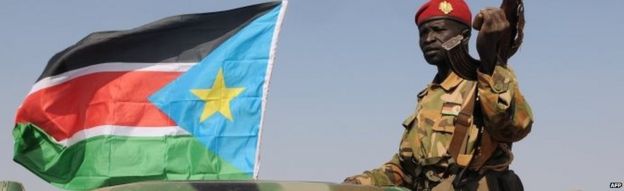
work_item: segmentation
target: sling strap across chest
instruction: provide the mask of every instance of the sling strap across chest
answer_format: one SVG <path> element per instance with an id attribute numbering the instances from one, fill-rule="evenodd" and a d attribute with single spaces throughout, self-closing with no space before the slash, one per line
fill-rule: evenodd
<path id="1" fill-rule="evenodd" d="M 492 138 L 487 131 L 482 128 L 480 128 L 479 134 L 477 139 L 478 141 L 478 146 L 471 158 L 467 159 L 460 156 L 462 149 L 466 147 L 469 129 L 474 122 L 475 105 L 478 101 L 477 88 L 475 84 L 465 97 L 465 102 L 463 107 L 454 121 L 454 130 L 448 150 L 448 152 L 458 165 L 463 167 L 467 167 L 473 170 L 478 171 L 484 166 L 487 161 L 493 154 L 499 143 Z"/>

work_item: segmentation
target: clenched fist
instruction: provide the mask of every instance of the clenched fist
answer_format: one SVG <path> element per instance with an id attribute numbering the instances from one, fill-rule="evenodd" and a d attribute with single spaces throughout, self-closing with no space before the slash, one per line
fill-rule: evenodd
<path id="1" fill-rule="evenodd" d="M 479 54 L 481 62 L 480 71 L 487 74 L 492 74 L 498 60 L 498 56 L 499 42 L 501 41 L 501 37 L 510 30 L 510 25 L 503 10 L 498 8 L 487 8 L 480 11 L 474 19 L 473 26 L 479 33 L 477 37 L 477 51 Z"/>

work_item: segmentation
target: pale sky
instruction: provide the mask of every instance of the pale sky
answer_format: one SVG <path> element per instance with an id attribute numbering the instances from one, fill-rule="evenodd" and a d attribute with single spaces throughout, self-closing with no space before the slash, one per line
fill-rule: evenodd
<path id="1" fill-rule="evenodd" d="M 340 182 L 344 177 L 377 167 L 389 159 L 397 149 L 403 128 L 400 124 L 415 109 L 416 95 L 434 76 L 435 68 L 426 64 L 418 47 L 418 31 L 413 22 L 413 15 L 424 0 L 401 0 L 383 1 L 361 0 L 290 0 L 277 50 L 277 58 L 269 93 L 261 148 L 260 179 Z M 525 44 L 511 61 L 519 79 L 521 89 L 534 111 L 535 123 L 529 136 L 514 145 L 515 160 L 512 167 L 520 176 L 527 190 L 607 190 L 610 181 L 624 181 L 624 154 L 622 150 L 624 130 L 623 123 L 624 66 L 621 59 L 624 54 L 624 24 L 621 20 L 624 1 L 618 0 L 584 1 L 553 0 L 549 1 L 525 1 L 527 21 Z M 43 69 L 51 56 L 95 31 L 128 29 L 171 15 L 223 10 L 263 2 L 258 0 L 188 0 L 168 1 L 162 0 L 110 1 L 78 0 L 54 1 L 0 0 L 0 64 L 5 67 L 0 72 L 1 99 L 0 124 L 5 127 L 0 136 L 0 180 L 21 181 L 28 190 L 54 190 L 56 189 L 12 161 L 13 141 L 11 133 L 16 109 Z M 473 12 L 488 6 L 499 6 L 500 0 L 470 0 Z"/>

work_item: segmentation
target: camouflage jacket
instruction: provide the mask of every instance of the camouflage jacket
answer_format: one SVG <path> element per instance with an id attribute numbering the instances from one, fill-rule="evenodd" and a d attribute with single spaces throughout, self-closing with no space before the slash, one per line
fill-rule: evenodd
<path id="1" fill-rule="evenodd" d="M 410 168 L 430 167 L 445 168 L 454 163 L 459 163 L 465 166 L 471 160 L 477 145 L 477 137 L 481 126 L 487 131 L 494 140 L 505 143 L 512 143 L 525 137 L 530 131 L 533 120 L 531 109 L 520 92 L 515 75 L 509 67 L 497 66 L 492 75 L 478 73 L 478 80 L 465 80 L 453 72 L 439 84 L 432 83 L 418 94 L 418 103 L 415 112 L 406 119 L 403 123 L 405 130 L 402 137 L 399 150 L 390 161 L 378 168 L 347 178 L 346 182 L 382 186 L 401 186 L 410 187 L 417 178 L 410 176 L 415 169 L 405 169 Z M 456 162 L 447 153 L 455 127 L 453 122 L 467 102 L 466 98 L 470 92 L 474 92 L 476 87 L 478 92 L 479 108 L 480 114 L 474 114 L 474 121 L 467 131 L 468 137 L 465 141 Z M 408 158 L 414 165 L 406 167 L 405 163 Z M 431 179 L 435 179 L 432 174 L 427 174 Z"/>

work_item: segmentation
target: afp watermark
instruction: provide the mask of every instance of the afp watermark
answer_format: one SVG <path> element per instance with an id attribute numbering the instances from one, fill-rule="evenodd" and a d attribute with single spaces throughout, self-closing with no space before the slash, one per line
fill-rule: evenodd
<path id="1" fill-rule="evenodd" d="M 622 188 L 624 184 L 622 183 L 624 182 L 610 182 L 610 183 L 609 187 L 612 188 Z"/>

